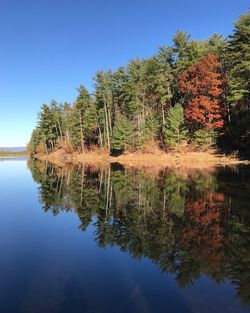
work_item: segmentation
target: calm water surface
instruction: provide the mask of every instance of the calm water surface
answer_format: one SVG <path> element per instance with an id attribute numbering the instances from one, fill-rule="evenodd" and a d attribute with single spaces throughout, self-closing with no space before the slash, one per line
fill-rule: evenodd
<path id="1" fill-rule="evenodd" d="M 167 169 L 157 172 L 138 170 L 125 170 L 120 164 L 114 164 L 110 168 L 76 167 L 68 166 L 62 169 L 55 168 L 49 164 L 35 163 L 19 160 L 0 160 L 0 312 L 7 313 L 31 312 L 44 313 L 89 312 L 94 313 L 131 312 L 164 312 L 179 313 L 250 312 L 250 167 L 219 168 L 212 172 L 198 171 L 181 172 Z"/>

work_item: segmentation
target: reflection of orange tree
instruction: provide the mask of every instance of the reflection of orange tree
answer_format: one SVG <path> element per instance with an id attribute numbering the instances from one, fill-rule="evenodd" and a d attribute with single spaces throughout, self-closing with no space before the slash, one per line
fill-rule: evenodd
<path id="1" fill-rule="evenodd" d="M 218 264 L 223 258 L 223 249 L 225 246 L 225 240 L 222 225 L 225 214 L 224 204 L 224 196 L 223 194 L 211 192 L 197 200 L 189 200 L 186 205 L 186 215 L 189 221 L 188 226 L 184 228 L 181 243 L 185 249 L 192 253 L 197 259 L 209 265 Z"/>
<path id="2" fill-rule="evenodd" d="M 78 215 L 80 222 L 80 228 L 85 231 L 92 222 L 95 229 L 94 235 L 98 246 L 102 247 L 118 245 L 122 251 L 126 251 L 133 257 L 138 259 L 146 257 L 155 262 L 162 272 L 169 272 L 174 274 L 180 287 L 186 287 L 203 273 L 217 282 L 227 278 L 235 284 L 239 297 L 250 304 L 250 249 L 250 217 L 239 208 L 249 208 L 248 198 L 240 197 L 240 202 L 236 196 L 239 188 L 225 191 L 227 184 L 221 184 L 223 177 L 219 179 L 216 173 L 201 173 L 196 171 L 184 176 L 181 172 L 167 170 L 155 175 L 147 175 L 141 169 L 130 171 L 116 165 L 99 169 L 87 166 L 75 166 L 69 165 L 63 168 L 56 168 L 47 162 L 43 164 L 29 161 L 29 165 L 34 179 L 39 185 L 39 197 L 45 211 L 51 211 L 55 216 L 62 211 L 72 211 Z M 246 172 L 245 167 L 241 173 L 244 184 L 240 191 L 245 190 Z M 236 181 L 240 174 L 230 177 L 229 181 Z M 235 184 L 230 184 L 230 188 L 234 188 Z M 224 175 L 229 173 L 223 169 Z M 218 190 L 225 193 L 217 193 Z"/>

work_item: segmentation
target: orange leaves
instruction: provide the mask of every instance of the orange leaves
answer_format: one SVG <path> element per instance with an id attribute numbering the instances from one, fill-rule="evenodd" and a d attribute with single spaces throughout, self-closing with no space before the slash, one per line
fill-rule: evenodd
<path id="1" fill-rule="evenodd" d="M 219 128 L 223 127 L 222 108 L 222 103 L 221 99 L 223 90 L 222 87 L 223 82 L 220 71 L 221 65 L 216 55 L 212 54 L 207 54 L 200 59 L 195 65 L 190 68 L 180 76 L 179 81 L 180 89 L 184 97 L 186 106 L 185 115 L 187 122 L 194 126 L 192 128 Z"/>
<path id="2" fill-rule="evenodd" d="M 198 224 L 204 226 L 209 225 L 213 223 L 220 223 L 223 218 L 224 208 L 223 206 L 224 196 L 223 194 L 214 193 L 210 192 L 205 198 L 201 198 L 196 201 L 192 201 L 188 203 L 187 204 L 187 213 L 190 218 Z"/>
<path id="3" fill-rule="evenodd" d="M 189 201 L 186 206 L 186 213 L 192 223 L 191 226 L 184 229 L 182 239 L 182 244 L 201 260 L 205 261 L 206 263 L 213 264 L 220 262 L 223 256 L 222 248 L 225 244 L 225 241 L 222 224 L 225 217 L 224 194 L 211 192 L 201 198 L 193 201 Z"/>

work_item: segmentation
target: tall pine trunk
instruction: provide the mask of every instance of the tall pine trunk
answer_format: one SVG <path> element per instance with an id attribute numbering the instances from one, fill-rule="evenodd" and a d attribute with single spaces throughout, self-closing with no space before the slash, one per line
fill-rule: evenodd
<path id="1" fill-rule="evenodd" d="M 106 101 L 104 105 L 105 111 L 105 121 L 106 125 L 107 141 L 108 149 L 110 152 L 110 135 L 109 126 L 108 117 L 107 106 Z"/>
<path id="2" fill-rule="evenodd" d="M 81 144 L 82 154 L 84 151 L 84 145 L 83 130 L 82 119 L 81 115 L 81 111 L 79 109 L 79 115 L 80 129 Z"/>

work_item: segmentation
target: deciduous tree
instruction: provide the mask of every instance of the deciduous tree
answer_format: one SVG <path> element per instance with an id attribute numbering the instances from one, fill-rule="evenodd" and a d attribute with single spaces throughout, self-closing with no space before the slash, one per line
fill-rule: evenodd
<path id="1" fill-rule="evenodd" d="M 197 130 L 206 128 L 211 129 L 215 129 L 223 127 L 223 110 L 222 95 L 223 91 L 222 86 L 223 81 L 221 71 L 220 73 L 221 65 L 217 55 L 213 54 L 207 54 L 200 59 L 197 63 L 181 75 L 179 81 L 181 91 L 185 101 L 185 117 L 189 125 L 190 130 L 193 132 Z"/>

